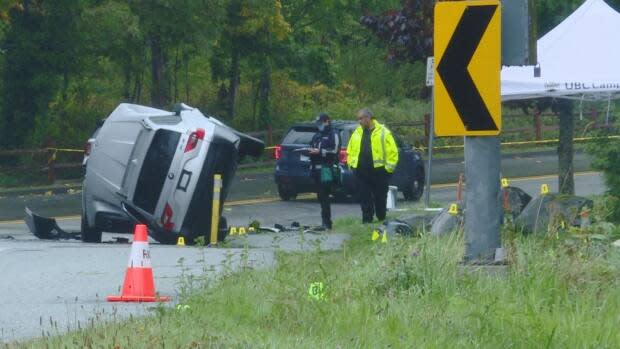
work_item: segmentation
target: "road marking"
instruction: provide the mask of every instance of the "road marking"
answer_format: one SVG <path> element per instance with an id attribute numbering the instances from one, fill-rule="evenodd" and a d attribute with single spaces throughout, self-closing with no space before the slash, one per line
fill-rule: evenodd
<path id="1" fill-rule="evenodd" d="M 277 197 L 271 197 L 267 198 L 253 199 L 233 201 L 224 204 L 225 207 L 253 205 L 280 201 L 281 199 Z M 531 180 L 548 179 L 557 178 L 557 175 L 541 175 L 543 176 L 520 177 L 514 178 L 510 178 L 510 182 L 519 182 Z M 432 189 L 443 189 L 455 187 L 459 184 L 457 183 L 453 183 L 449 184 L 436 184 L 431 186 Z M 81 219 L 81 215 L 74 215 L 72 216 L 65 216 L 54 218 L 58 221 Z M 598 175 L 601 173 L 600 172 L 592 171 L 587 171 L 585 172 L 579 172 L 573 174 L 577 177 L 579 176 Z M 7 225 L 23 223 L 23 220 L 13 220 L 9 221 L 0 221 L 0 225 Z M 304 194 L 297 197 L 299 199 L 311 199 L 317 196 L 314 194 Z"/>

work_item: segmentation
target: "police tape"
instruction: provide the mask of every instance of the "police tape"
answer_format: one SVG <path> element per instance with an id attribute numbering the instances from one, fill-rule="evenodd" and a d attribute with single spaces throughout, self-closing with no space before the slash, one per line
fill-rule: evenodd
<path id="1" fill-rule="evenodd" d="M 542 145 L 559 143 L 559 139 L 550 139 L 548 140 L 539 140 L 523 141 L 505 142 L 501 143 L 501 146 L 508 146 L 531 145 Z M 585 137 L 573 138 L 573 142 L 587 142 L 591 141 L 614 140 L 619 140 L 620 136 L 607 136 L 605 137 Z M 464 148 L 464 145 L 451 145 L 447 146 L 437 146 L 433 147 L 433 150 L 441 150 L 460 149 Z M 417 150 L 425 151 L 429 148 L 421 146 L 423 147 L 416 147 Z"/>
<path id="2" fill-rule="evenodd" d="M 61 148 L 45 148 L 43 149 L 47 151 L 60 152 L 69 152 L 80 153 L 84 153 L 84 150 L 77 149 Z"/>
<path id="3" fill-rule="evenodd" d="M 558 143 L 560 139 L 550 139 L 548 140 L 537 140 L 523 141 L 505 142 L 501 143 L 501 146 L 508 146 L 531 145 L 541 145 Z M 584 142 L 602 140 L 620 140 L 620 135 L 618 136 L 594 137 L 581 137 L 572 139 L 575 142 Z M 61 148 L 43 148 L 47 151 L 64 152 L 69 152 L 84 153 L 84 150 L 77 149 Z M 464 148 L 464 145 L 448 145 L 446 146 L 434 146 L 432 150 L 443 150 L 460 149 Z M 422 146 L 420 147 L 414 147 L 421 151 L 425 151 L 429 148 Z M 265 147 L 265 150 L 272 150 L 276 149 L 276 146 L 272 146 L 268 147 Z"/>

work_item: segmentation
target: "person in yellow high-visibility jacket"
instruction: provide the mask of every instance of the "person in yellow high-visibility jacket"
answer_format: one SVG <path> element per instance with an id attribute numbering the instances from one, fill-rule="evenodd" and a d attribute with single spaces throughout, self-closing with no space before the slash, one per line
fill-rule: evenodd
<path id="1" fill-rule="evenodd" d="M 347 149 L 349 165 L 353 170 L 357 179 L 363 223 L 371 223 L 375 214 L 380 221 L 385 220 L 386 212 L 387 196 L 389 179 L 397 166 L 399 158 L 398 148 L 391 132 L 383 125 L 376 121 L 372 113 L 367 107 L 357 112 L 357 119 L 360 125 L 353 133 L 350 138 Z"/>

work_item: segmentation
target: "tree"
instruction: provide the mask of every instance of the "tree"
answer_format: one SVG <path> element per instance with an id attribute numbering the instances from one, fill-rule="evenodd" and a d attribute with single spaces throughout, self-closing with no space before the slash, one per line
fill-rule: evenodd
<path id="1" fill-rule="evenodd" d="M 138 16 L 141 30 L 150 54 L 151 78 L 151 104 L 158 107 L 162 107 L 169 104 L 179 86 L 172 87 L 173 83 L 178 84 L 176 76 L 180 66 L 179 57 L 186 57 L 179 52 L 183 48 L 197 46 L 203 42 L 203 37 L 214 33 L 214 28 L 219 28 L 219 14 L 220 0 L 181 0 L 177 1 L 161 0 L 128 0 L 132 12 Z M 184 63 L 188 64 L 188 59 L 184 59 Z"/>
<path id="2" fill-rule="evenodd" d="M 229 84 L 226 92 L 227 100 L 227 113 L 231 122 L 236 116 L 236 103 L 241 75 L 241 64 L 243 60 L 251 56 L 264 64 L 265 70 L 269 71 L 270 59 L 270 50 L 276 42 L 284 40 L 290 34 L 290 26 L 283 17 L 280 0 L 261 1 L 257 0 L 230 0 L 227 5 L 224 25 L 227 30 L 223 31 L 219 42 L 220 50 L 213 60 L 213 67 L 222 68 L 226 67 Z M 213 71 L 214 78 L 222 77 L 222 71 Z M 261 76 L 268 78 L 270 74 L 263 72 Z M 264 80 L 261 86 L 265 87 L 270 85 Z M 263 98 L 269 95 L 263 93 Z"/>
<path id="3" fill-rule="evenodd" d="M 89 71 L 95 71 L 99 69 L 98 62 L 103 57 L 107 58 L 121 69 L 122 75 L 122 96 L 124 101 L 131 102 L 136 102 L 140 99 L 143 87 L 144 68 L 147 54 L 143 32 L 140 27 L 139 18 L 134 14 L 126 3 L 114 1 L 104 1 L 95 6 L 87 9 L 83 15 L 82 28 L 85 35 L 85 53 L 88 57 Z"/>
<path id="4" fill-rule="evenodd" d="M 559 168 L 558 177 L 559 193 L 566 194 L 574 195 L 575 191 L 574 182 L 573 149 L 573 142 L 575 123 L 575 119 L 573 113 L 573 102 L 569 100 L 558 100 L 556 103 L 559 116 L 559 133 L 558 156 L 558 160 Z"/>
<path id="5" fill-rule="evenodd" d="M 605 129 L 598 131 L 598 138 L 595 142 L 588 144 L 587 149 L 589 153 L 593 155 L 592 167 L 597 170 L 602 171 L 607 189 L 608 199 L 605 205 L 609 211 L 609 215 L 604 219 L 616 223 L 620 223 L 620 144 L 618 140 L 608 138 L 608 136 L 615 136 L 618 125 L 617 120 L 614 129 Z"/>
<path id="6" fill-rule="evenodd" d="M 433 15 L 434 1 L 426 0 L 403 0 L 399 10 L 392 10 L 385 12 L 379 16 L 375 16 L 368 14 L 362 16 L 360 22 L 374 33 L 382 41 L 388 45 L 389 49 L 388 60 L 398 60 L 411 62 L 423 60 L 432 55 Z"/>
<path id="7" fill-rule="evenodd" d="M 3 96 L 2 125 L 0 129 L 0 144 L 5 147 L 19 147 L 25 144 L 36 118 L 44 118 L 49 103 L 57 92 L 65 94 L 72 74 L 78 73 L 81 68 L 80 60 L 81 34 L 77 29 L 77 24 L 84 5 L 81 0 L 58 0 L 53 2 L 40 0 L 23 0 L 18 6 L 14 6 L 8 11 L 11 24 L 1 45 L 6 52 L 2 76 L 4 91 Z"/>

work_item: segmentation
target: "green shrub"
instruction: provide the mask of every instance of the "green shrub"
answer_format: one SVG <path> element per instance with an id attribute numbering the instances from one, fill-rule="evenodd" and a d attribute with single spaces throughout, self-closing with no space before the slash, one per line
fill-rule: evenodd
<path id="1" fill-rule="evenodd" d="M 609 214 L 607 218 L 610 222 L 620 223 L 620 140 L 616 139 L 611 139 L 607 137 L 607 133 L 599 134 L 600 138 L 595 142 L 591 143 L 587 148 L 588 152 L 594 156 L 592 163 L 593 168 L 603 172 L 604 178 L 608 189 L 607 193 L 608 195 L 607 206 L 609 210 Z"/>

